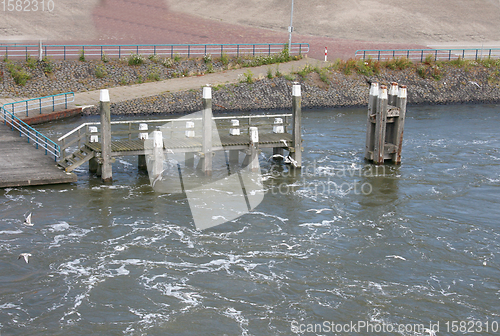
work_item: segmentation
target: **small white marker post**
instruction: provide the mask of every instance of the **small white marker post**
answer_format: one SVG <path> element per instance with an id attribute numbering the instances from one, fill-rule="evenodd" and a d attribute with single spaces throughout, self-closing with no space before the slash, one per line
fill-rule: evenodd
<path id="1" fill-rule="evenodd" d="M 202 162 L 201 170 L 207 175 L 211 175 L 212 171 L 212 90 L 210 86 L 204 86 L 203 89 L 203 103 L 202 126 L 202 153 L 203 157 L 201 158 Z"/>
<path id="2" fill-rule="evenodd" d="M 295 168 L 301 168 L 302 162 L 302 149 L 301 126 L 301 85 L 295 82 L 292 88 L 292 110 L 293 126 L 292 130 L 293 146 L 291 156 L 296 162 Z"/>
<path id="3" fill-rule="evenodd" d="M 325 62 L 327 62 L 327 47 L 325 47 Z"/>
<path id="4" fill-rule="evenodd" d="M 160 174 L 162 174 L 163 170 L 164 153 L 163 150 L 163 136 L 161 131 L 157 130 L 152 132 L 153 140 L 153 165 L 151 170 L 152 176 L 153 174 L 153 179 L 157 179 Z"/>

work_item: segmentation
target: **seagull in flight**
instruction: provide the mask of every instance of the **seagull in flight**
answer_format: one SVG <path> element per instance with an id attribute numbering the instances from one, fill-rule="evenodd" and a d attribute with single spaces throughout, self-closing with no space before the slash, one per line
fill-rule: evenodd
<path id="1" fill-rule="evenodd" d="M 163 179 L 163 173 L 165 170 L 165 169 L 161 171 L 158 175 L 153 181 L 152 184 L 153 189 L 155 185 L 158 181 L 164 180 Z"/>
<path id="2" fill-rule="evenodd" d="M 278 245 L 283 245 L 287 247 L 288 250 L 290 250 L 297 246 L 300 246 L 300 244 L 295 244 L 291 246 L 289 244 L 285 243 L 281 243 Z"/>
<path id="3" fill-rule="evenodd" d="M 31 220 L 32 216 L 32 215 L 31 211 L 25 218 L 24 222 L 22 223 L 27 226 L 32 226 L 34 225 Z"/>
<path id="4" fill-rule="evenodd" d="M 274 154 L 268 159 L 270 160 L 275 158 L 279 158 L 283 159 L 285 164 L 291 164 L 295 167 L 297 167 L 297 161 L 293 159 L 290 155 L 286 156 L 284 156 L 280 154 Z"/>
<path id="5" fill-rule="evenodd" d="M 332 211 L 332 209 L 324 208 L 322 209 L 311 209 L 305 210 L 308 212 L 315 211 L 317 215 L 318 214 L 319 214 L 323 212 L 324 211 Z"/>
<path id="6" fill-rule="evenodd" d="M 21 253 L 18 257 L 18 259 L 24 258 L 25 262 L 28 263 L 29 263 L 29 257 L 30 257 L 33 255 L 29 253 Z"/>

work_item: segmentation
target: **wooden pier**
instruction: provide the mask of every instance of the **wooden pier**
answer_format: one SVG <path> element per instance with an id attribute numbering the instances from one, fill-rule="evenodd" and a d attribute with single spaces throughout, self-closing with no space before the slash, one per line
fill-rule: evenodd
<path id="1" fill-rule="evenodd" d="M 407 89 L 405 85 L 398 87 L 397 83 L 393 82 L 388 93 L 386 85 L 378 86 L 378 83 L 372 83 L 370 89 L 368 108 L 365 156 L 366 160 L 372 161 L 376 164 L 381 164 L 390 159 L 394 164 L 401 164 L 401 157 L 405 117 L 406 113 Z"/>
<path id="2" fill-rule="evenodd" d="M 76 175 L 66 172 L 59 167 L 53 158 L 47 156 L 43 150 L 37 149 L 30 143 L 27 142 L 25 137 L 20 137 L 19 132 L 13 131 L 9 127 L 0 123 L 0 159 L 0 188 L 66 183 L 76 182 Z"/>
<path id="3" fill-rule="evenodd" d="M 61 158 L 58 164 L 68 172 L 89 161 L 89 170 L 101 177 L 103 181 L 109 181 L 113 178 L 111 168 L 114 157 L 138 155 L 139 159 L 139 168 L 145 169 L 145 156 L 152 153 L 146 144 L 152 142 L 152 134 L 161 131 L 162 155 L 185 153 L 185 164 L 194 166 L 196 158 L 198 159 L 197 167 L 209 176 L 212 170 L 212 158 L 216 151 L 228 151 L 231 164 L 238 163 L 239 154 L 244 152 L 245 158 L 241 164 L 248 165 L 253 170 L 256 156 L 264 148 L 271 148 L 274 154 L 288 151 L 287 155 L 275 155 L 276 159 L 288 157 L 294 168 L 300 168 L 302 164 L 301 153 L 302 149 L 301 126 L 301 92 L 299 84 L 295 84 L 292 91 L 293 109 L 291 114 L 232 116 L 213 117 L 211 106 L 211 87 L 203 87 L 203 111 L 191 116 L 174 119 L 111 122 L 109 112 L 109 96 L 106 90 L 102 90 L 100 107 L 101 111 L 101 122 L 83 124 L 58 139 L 61 146 Z M 71 153 L 66 153 L 76 146 L 77 150 Z M 154 131 L 148 134 L 148 129 Z"/>

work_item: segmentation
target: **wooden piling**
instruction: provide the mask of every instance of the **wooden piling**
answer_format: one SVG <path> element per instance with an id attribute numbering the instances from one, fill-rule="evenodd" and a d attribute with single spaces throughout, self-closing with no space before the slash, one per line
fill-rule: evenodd
<path id="1" fill-rule="evenodd" d="M 368 103 L 367 124 L 366 144 L 365 149 L 365 159 L 370 160 L 372 159 L 372 155 L 374 146 L 374 136 L 375 126 L 372 122 L 372 118 L 375 118 L 377 111 L 377 106 L 379 91 L 379 83 L 371 83 Z"/>
<path id="2" fill-rule="evenodd" d="M 401 88 L 397 88 L 397 83 L 393 82 L 388 94 L 386 86 L 381 85 L 379 90 L 376 83 L 372 83 L 369 96 L 367 129 L 365 153 L 365 159 L 371 160 L 376 164 L 383 164 L 386 159 L 390 159 L 394 164 L 400 164 L 401 160 L 402 142 L 406 109 L 406 103 L 407 93 L 406 86 L 402 85 Z"/>
<path id="3" fill-rule="evenodd" d="M 139 140 L 140 140 L 144 141 L 148 139 L 148 132 L 147 134 L 148 129 L 148 125 L 145 123 L 140 123 L 139 125 L 139 129 L 140 131 L 144 131 L 146 132 L 139 133 Z M 138 155 L 138 170 L 147 172 L 147 166 L 146 155 Z"/>
<path id="4" fill-rule="evenodd" d="M 394 128 L 395 132 L 395 136 L 394 143 L 396 147 L 396 153 L 394 153 L 392 161 L 396 164 L 400 164 L 401 162 L 402 145 L 403 139 L 404 127 L 406 111 L 407 97 L 407 87 L 404 85 L 402 85 L 399 90 L 396 106 L 399 108 L 399 117 L 395 121 Z"/>
<path id="5" fill-rule="evenodd" d="M 302 148 L 301 125 L 301 85 L 295 82 L 292 88 L 292 115 L 293 121 L 292 130 L 293 146 L 291 149 L 291 156 L 295 162 L 294 167 L 297 168 L 301 168 L 302 164 Z"/>
<path id="6" fill-rule="evenodd" d="M 376 122 L 375 127 L 374 142 L 373 159 L 373 163 L 380 164 L 384 163 L 384 151 L 386 135 L 387 110 L 388 102 L 388 97 L 387 88 L 385 85 L 381 85 L 377 105 Z"/>
<path id="7" fill-rule="evenodd" d="M 153 157 L 151 171 L 152 177 L 154 181 L 163 173 L 163 163 L 164 159 L 163 144 L 163 136 L 161 131 L 157 130 L 152 132 L 153 140 Z"/>
<path id="8" fill-rule="evenodd" d="M 108 182 L 112 181 L 112 169 L 111 146 L 111 127 L 110 106 L 109 91 L 106 89 L 102 89 L 100 92 L 100 103 L 101 125 L 101 141 L 102 163 L 102 173 L 101 178 L 103 182 Z"/>
<path id="9" fill-rule="evenodd" d="M 207 86 L 203 88 L 203 102 L 202 125 L 202 163 L 201 168 L 206 175 L 211 175 L 212 171 L 212 121 L 212 92 L 211 87 Z"/>

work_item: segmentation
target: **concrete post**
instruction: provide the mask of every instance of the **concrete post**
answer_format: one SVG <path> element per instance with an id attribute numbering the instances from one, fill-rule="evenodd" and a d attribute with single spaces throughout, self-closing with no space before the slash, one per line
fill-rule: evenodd
<path id="1" fill-rule="evenodd" d="M 384 153 L 386 133 L 387 114 L 388 98 L 387 88 L 385 85 L 381 85 L 377 105 L 376 123 L 375 127 L 373 159 L 373 163 L 380 164 L 384 163 Z"/>
<path id="2" fill-rule="evenodd" d="M 201 168 L 206 175 L 211 175 L 212 171 L 212 109 L 212 90 L 210 86 L 205 86 L 207 87 L 203 87 L 203 103 L 202 126 L 202 153 L 203 157 L 201 158 L 202 162 Z"/>
<path id="3" fill-rule="evenodd" d="M 372 122 L 372 116 L 377 113 L 377 104 L 379 92 L 379 83 L 371 83 L 368 102 L 367 125 L 366 143 L 365 150 L 365 159 L 372 160 L 372 156 L 370 155 L 370 151 L 373 152 L 374 148 L 374 132 L 375 126 Z"/>
<path id="4" fill-rule="evenodd" d="M 239 119 L 233 119 L 229 122 L 231 122 L 230 135 L 233 136 L 240 136 L 241 134 L 240 123 Z M 239 162 L 239 150 L 229 150 L 229 163 L 232 165 L 237 165 Z"/>
<path id="5" fill-rule="evenodd" d="M 139 140 L 142 140 L 143 142 L 148 139 L 148 132 L 147 134 L 148 129 L 148 125 L 145 123 L 140 123 L 139 126 L 139 131 L 146 131 L 144 132 L 139 133 Z M 138 170 L 143 171 L 147 171 L 147 165 L 146 156 L 144 155 L 138 155 Z"/>
<path id="6" fill-rule="evenodd" d="M 296 162 L 295 168 L 301 168 L 302 164 L 302 148 L 301 125 L 301 85 L 295 82 L 292 89 L 292 109 L 293 127 L 292 131 L 293 145 L 291 156 Z"/>
<path id="7" fill-rule="evenodd" d="M 101 133 L 101 150 L 103 163 L 102 164 L 102 174 L 101 178 L 103 182 L 108 182 L 112 181 L 112 169 L 111 146 L 111 131 L 110 108 L 110 104 L 109 91 L 106 89 L 102 89 L 100 92 Z"/>
<path id="8" fill-rule="evenodd" d="M 393 157 L 393 162 L 396 164 L 401 164 L 401 157 L 402 147 L 404 128 L 406 109 L 407 99 L 407 89 L 406 85 L 402 85 L 399 90 L 396 106 L 399 108 L 399 117 L 396 119 L 394 127 L 396 134 L 395 138 L 396 152 Z"/>

